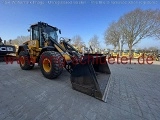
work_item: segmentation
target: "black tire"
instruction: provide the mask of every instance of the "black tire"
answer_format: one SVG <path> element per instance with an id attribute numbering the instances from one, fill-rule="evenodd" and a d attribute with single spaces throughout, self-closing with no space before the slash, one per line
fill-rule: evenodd
<path id="1" fill-rule="evenodd" d="M 21 51 L 19 54 L 19 63 L 22 70 L 30 70 L 34 67 L 34 63 L 32 63 L 30 62 L 30 58 L 28 54 L 24 51 Z"/>
<path id="2" fill-rule="evenodd" d="M 39 62 L 41 71 L 44 76 L 49 79 L 53 79 L 56 78 L 62 73 L 63 69 L 63 58 L 60 53 L 53 51 L 46 51 L 42 53 L 40 57 L 40 61 Z"/>

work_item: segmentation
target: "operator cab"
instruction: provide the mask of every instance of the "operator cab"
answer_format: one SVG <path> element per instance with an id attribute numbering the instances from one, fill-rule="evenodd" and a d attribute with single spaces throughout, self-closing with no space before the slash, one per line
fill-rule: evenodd
<path id="1" fill-rule="evenodd" d="M 57 34 L 58 28 L 51 26 L 46 23 L 40 22 L 39 22 L 36 24 L 31 25 L 30 30 L 29 28 L 30 35 L 30 39 L 33 40 L 39 40 L 40 47 L 44 47 L 44 43 L 47 39 L 48 40 L 49 37 L 51 37 L 54 39 L 52 40 L 58 41 L 58 36 Z M 61 33 L 60 31 L 59 29 L 59 33 Z"/>

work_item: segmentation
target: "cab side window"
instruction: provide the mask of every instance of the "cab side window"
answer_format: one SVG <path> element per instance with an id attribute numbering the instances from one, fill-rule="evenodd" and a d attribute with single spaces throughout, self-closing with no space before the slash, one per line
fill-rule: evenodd
<path id="1" fill-rule="evenodd" d="M 38 27 L 36 26 L 37 27 L 33 27 L 32 32 L 32 40 L 39 40 L 39 36 Z"/>

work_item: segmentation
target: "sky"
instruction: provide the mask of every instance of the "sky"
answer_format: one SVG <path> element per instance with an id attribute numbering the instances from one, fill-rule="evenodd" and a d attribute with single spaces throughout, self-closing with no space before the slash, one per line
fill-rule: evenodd
<path id="1" fill-rule="evenodd" d="M 14 39 L 18 36 L 24 36 L 29 35 L 27 30 L 31 24 L 36 23 L 40 21 L 45 22 L 51 25 L 59 28 L 63 32 L 58 37 L 63 37 L 72 38 L 76 35 L 80 35 L 84 42 L 88 45 L 88 41 L 95 35 L 99 36 L 100 47 L 105 48 L 112 48 L 112 46 L 106 46 L 104 42 L 104 32 L 113 21 L 118 21 L 119 18 L 125 14 L 137 8 L 146 9 L 160 9 L 160 1 L 158 0 L 107 0 L 68 0 L 29 0 L 2 0 L 0 3 L 0 37 L 4 40 Z M 155 46 L 160 48 L 160 40 L 150 39 L 144 39 L 133 48 L 139 48 L 150 47 Z M 127 50 L 127 46 L 123 46 L 126 48 Z"/>

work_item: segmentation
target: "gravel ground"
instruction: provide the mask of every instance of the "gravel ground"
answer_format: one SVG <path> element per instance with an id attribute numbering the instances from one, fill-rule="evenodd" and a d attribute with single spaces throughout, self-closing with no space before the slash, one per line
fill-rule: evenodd
<path id="1" fill-rule="evenodd" d="M 160 118 L 160 66 L 160 62 L 155 62 L 151 65 L 144 64 L 146 65 L 134 64 L 135 59 L 132 64 L 125 64 L 127 65 L 120 64 L 110 64 L 111 75 L 111 79 L 109 92 L 107 100 L 107 104 L 101 101 L 72 89 L 69 77 L 71 75 L 66 71 L 64 70 L 61 76 L 54 80 L 49 80 L 43 77 L 40 70 L 38 66 L 35 66 L 34 69 L 29 71 L 21 70 L 18 64 L 15 62 L 12 64 L 7 64 L 4 62 L 0 62 L 0 120 L 47 120 L 49 119 L 54 120 L 58 119 L 59 120 L 121 120 L 119 119 L 126 120 L 130 119 L 133 120 L 159 120 Z"/>

